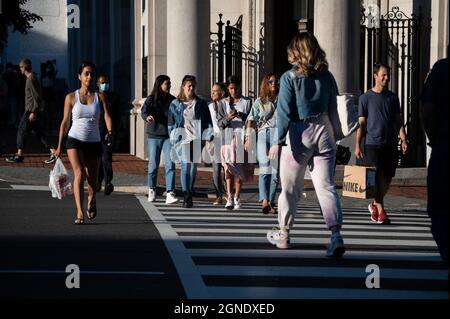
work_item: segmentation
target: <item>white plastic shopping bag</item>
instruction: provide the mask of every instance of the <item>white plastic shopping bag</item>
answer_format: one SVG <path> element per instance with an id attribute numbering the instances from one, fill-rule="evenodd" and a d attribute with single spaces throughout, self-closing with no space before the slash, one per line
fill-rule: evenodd
<path id="1" fill-rule="evenodd" d="M 61 159 L 58 158 L 53 169 L 50 171 L 49 187 L 52 193 L 52 197 L 55 198 L 61 199 L 66 196 L 72 194 L 72 186 L 69 177 Z"/>

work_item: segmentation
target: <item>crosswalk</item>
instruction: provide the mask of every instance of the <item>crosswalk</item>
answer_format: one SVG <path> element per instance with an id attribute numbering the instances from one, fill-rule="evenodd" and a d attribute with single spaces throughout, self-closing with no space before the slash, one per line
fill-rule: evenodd
<path id="1" fill-rule="evenodd" d="M 291 232 L 292 249 L 280 250 L 266 242 L 266 232 L 278 224 L 276 216 L 260 214 L 260 203 L 245 203 L 240 211 L 228 211 L 207 201 L 196 201 L 193 209 L 185 209 L 180 206 L 167 206 L 162 202 L 150 203 L 142 196 L 138 198 L 157 228 L 168 249 L 189 298 L 220 299 L 289 299 L 326 298 L 339 299 L 343 298 L 422 299 L 448 299 L 448 273 L 444 268 L 429 228 L 430 222 L 425 212 L 408 210 L 389 213 L 392 225 L 377 225 L 369 221 L 367 209 L 344 208 L 344 226 L 342 231 L 347 251 L 343 258 L 338 260 L 324 257 L 330 234 L 325 225 L 318 206 L 304 205 L 299 207 L 294 228 Z M 379 288 L 368 289 L 378 282 Z"/>

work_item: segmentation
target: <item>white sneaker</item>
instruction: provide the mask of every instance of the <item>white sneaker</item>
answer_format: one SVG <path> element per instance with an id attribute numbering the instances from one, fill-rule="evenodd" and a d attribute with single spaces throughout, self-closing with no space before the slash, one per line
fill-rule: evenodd
<path id="1" fill-rule="evenodd" d="M 231 210 L 234 208 L 234 204 L 233 197 L 229 197 L 228 199 L 227 197 L 227 201 L 225 207 L 226 209 Z"/>
<path id="2" fill-rule="evenodd" d="M 286 249 L 290 248 L 290 241 L 289 234 L 288 232 L 284 232 L 277 228 L 273 228 L 272 230 L 268 231 L 266 237 L 269 242 L 273 245 L 275 245 L 280 249 Z"/>
<path id="3" fill-rule="evenodd" d="M 148 196 L 148 202 L 155 202 L 156 197 L 156 193 L 154 189 L 149 189 Z"/>
<path id="4" fill-rule="evenodd" d="M 165 204 L 173 204 L 178 202 L 179 200 L 176 196 L 174 192 L 168 192 L 166 195 L 166 199 Z"/>
<path id="5" fill-rule="evenodd" d="M 241 201 L 239 197 L 235 197 L 234 200 L 234 210 L 238 210 L 241 209 Z"/>

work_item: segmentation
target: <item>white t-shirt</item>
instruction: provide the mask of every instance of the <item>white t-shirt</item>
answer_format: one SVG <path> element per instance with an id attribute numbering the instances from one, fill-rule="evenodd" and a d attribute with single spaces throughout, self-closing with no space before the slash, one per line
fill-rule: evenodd
<path id="1" fill-rule="evenodd" d="M 251 107 L 251 100 L 247 98 L 243 97 L 242 96 L 239 100 L 235 101 L 233 105 L 230 105 L 228 101 L 224 99 L 225 105 L 225 110 L 227 114 L 231 113 L 232 109 L 234 109 L 239 112 L 246 114 L 250 113 Z M 244 121 L 242 119 L 238 118 L 234 118 L 231 122 L 231 126 L 233 130 L 238 129 L 242 129 L 244 125 Z"/>
<path id="2" fill-rule="evenodd" d="M 184 137 L 182 144 L 186 144 L 196 139 L 196 134 L 197 136 L 195 121 L 194 123 L 195 117 L 195 106 L 197 101 L 195 99 L 194 101 L 188 102 L 184 102 L 184 106 L 185 108 L 183 112 L 184 121 L 185 135 L 185 139 Z"/>
<path id="3" fill-rule="evenodd" d="M 213 126 L 214 133 L 218 134 L 222 132 L 221 131 L 218 125 L 218 123 L 216 113 L 214 106 L 214 102 L 211 102 L 208 106 L 211 116 L 211 118 Z M 217 107 L 219 108 L 223 108 L 224 106 L 224 104 L 222 100 L 221 101 L 217 101 Z"/>

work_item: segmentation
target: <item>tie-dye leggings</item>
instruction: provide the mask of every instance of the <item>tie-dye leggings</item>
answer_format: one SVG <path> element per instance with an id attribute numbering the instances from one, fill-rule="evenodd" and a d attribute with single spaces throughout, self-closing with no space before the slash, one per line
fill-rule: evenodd
<path id="1" fill-rule="evenodd" d="M 336 150 L 336 146 L 331 123 L 327 114 L 322 115 L 299 122 L 292 123 L 289 130 L 286 142 L 288 145 L 282 148 L 280 163 L 280 178 L 282 190 L 278 202 L 278 219 L 280 228 L 284 227 L 289 229 L 293 227 L 296 210 L 304 187 L 304 176 L 308 165 L 312 180 L 319 202 L 326 225 L 330 228 L 334 226 L 340 226 L 342 223 L 342 211 L 339 197 L 336 190 L 334 182 L 334 171 Z"/>

